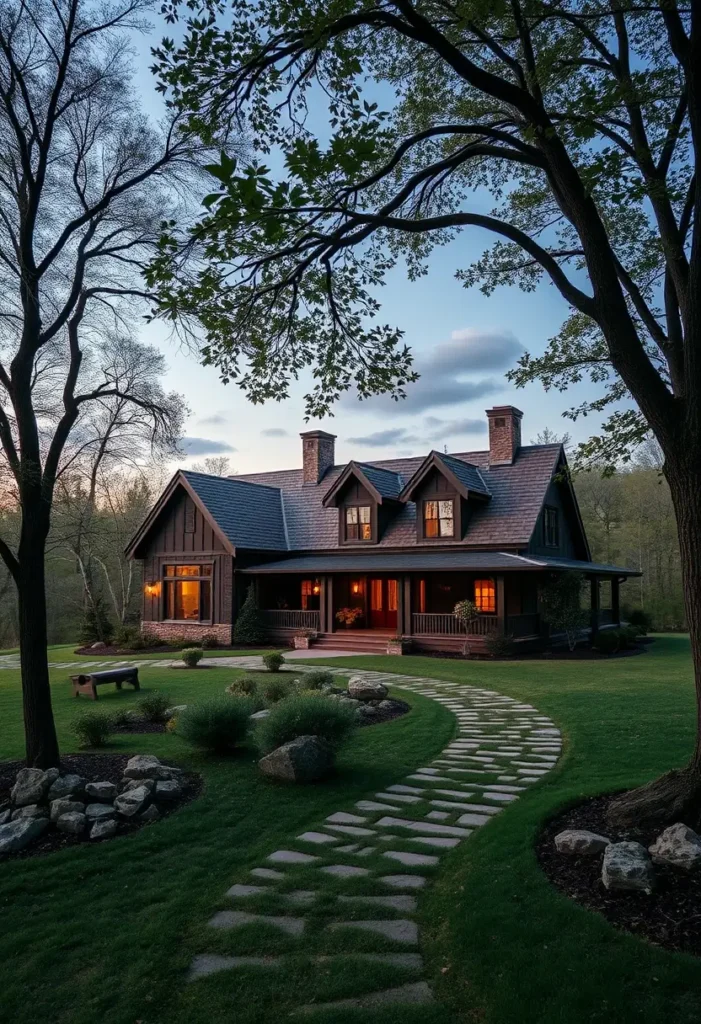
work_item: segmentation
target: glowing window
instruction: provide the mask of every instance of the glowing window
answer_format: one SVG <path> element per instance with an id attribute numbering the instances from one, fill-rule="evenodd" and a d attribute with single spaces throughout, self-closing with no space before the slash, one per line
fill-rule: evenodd
<path id="1" fill-rule="evenodd" d="M 495 583 L 493 579 L 477 579 L 474 584 L 474 601 L 479 611 L 483 613 L 496 613 L 496 594 Z"/>
<path id="2" fill-rule="evenodd" d="M 166 619 L 181 621 L 211 621 L 211 587 L 212 565 L 167 565 L 164 569 L 164 611 Z"/>
<path id="3" fill-rule="evenodd" d="M 424 502 L 424 534 L 425 538 L 454 537 L 454 505 L 452 500 L 428 500 Z"/>
<path id="4" fill-rule="evenodd" d="M 372 539 L 371 511 L 371 506 L 347 506 L 345 510 L 345 536 L 346 540 L 359 540 L 368 541 Z"/>

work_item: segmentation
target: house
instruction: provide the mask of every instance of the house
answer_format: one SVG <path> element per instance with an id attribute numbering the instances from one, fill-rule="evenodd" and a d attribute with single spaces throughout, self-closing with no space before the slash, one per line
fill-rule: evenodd
<path id="1" fill-rule="evenodd" d="M 320 646 L 375 650 L 386 645 L 387 636 L 403 635 L 419 650 L 458 649 L 464 640 L 453 610 L 457 600 L 474 600 L 480 612 L 471 629 L 476 649 L 492 635 L 507 635 L 523 646 L 541 644 L 546 628 L 539 613 L 538 591 L 546 575 L 575 569 L 584 572 L 591 585 L 589 599 L 592 629 L 619 622 L 619 585 L 635 570 L 593 563 L 561 444 L 521 445 L 521 412 L 510 405 L 488 409 L 489 450 L 449 455 L 434 451 L 422 457 L 335 464 L 335 436 L 317 429 L 302 433 L 302 469 L 221 478 L 185 470 L 176 473 L 126 550 L 129 556 L 144 562 L 143 630 L 164 637 L 182 635 L 195 641 L 204 634 L 215 634 L 221 643 L 231 642 L 233 622 L 251 584 L 273 639 L 289 639 L 301 631 L 315 631 Z M 357 608 L 353 627 L 345 628 L 337 613 Z"/>

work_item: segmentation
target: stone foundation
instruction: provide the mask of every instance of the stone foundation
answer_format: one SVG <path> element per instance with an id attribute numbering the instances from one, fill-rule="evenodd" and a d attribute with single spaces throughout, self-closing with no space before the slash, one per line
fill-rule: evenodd
<path id="1" fill-rule="evenodd" d="M 142 633 L 155 636 L 166 641 L 179 636 L 185 637 L 188 641 L 199 642 L 204 635 L 215 635 L 219 643 L 226 646 L 232 643 L 232 624 L 221 623 L 211 624 L 176 622 L 142 622 Z"/>

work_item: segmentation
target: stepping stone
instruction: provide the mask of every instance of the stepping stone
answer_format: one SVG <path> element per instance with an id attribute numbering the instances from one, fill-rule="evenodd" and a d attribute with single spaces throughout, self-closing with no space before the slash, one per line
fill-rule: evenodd
<path id="1" fill-rule="evenodd" d="M 426 880 L 423 876 L 419 875 L 395 874 L 397 875 L 387 875 L 379 877 L 378 881 L 392 888 L 399 889 L 407 888 L 410 889 L 417 889 L 422 888 L 426 885 Z"/>
<path id="2" fill-rule="evenodd" d="M 364 857 L 368 856 L 375 851 L 376 848 L 372 846 L 368 846 L 361 849 L 357 852 L 356 856 L 360 857 Z"/>
<path id="3" fill-rule="evenodd" d="M 388 827 L 394 827 L 405 828 L 409 830 L 424 833 L 446 836 L 464 836 L 469 834 L 466 830 L 455 826 L 449 826 L 430 823 L 390 817 L 384 817 L 377 822 L 377 826 Z"/>
<path id="4" fill-rule="evenodd" d="M 364 824 L 368 818 L 345 812 L 336 812 L 326 818 L 326 822 L 337 824 Z"/>
<path id="5" fill-rule="evenodd" d="M 326 963 L 342 958 L 345 962 L 349 957 L 368 962 L 379 963 L 400 968 L 419 970 L 423 969 L 423 960 L 421 954 L 415 953 L 364 953 L 349 951 L 334 955 L 323 955 L 315 958 L 316 963 Z"/>
<path id="6" fill-rule="evenodd" d="M 486 796 L 488 790 L 491 796 L 492 792 L 501 792 L 509 794 L 517 794 L 524 791 L 523 787 L 519 787 L 511 785 L 492 784 L 482 787 Z"/>
<path id="7" fill-rule="evenodd" d="M 220 911 L 213 916 L 208 923 L 210 927 L 220 930 L 228 930 L 250 924 L 266 924 L 277 928 L 293 936 L 301 936 L 305 926 L 305 919 L 301 918 L 246 913 L 239 911 Z"/>
<path id="8" fill-rule="evenodd" d="M 506 793 L 490 792 L 485 792 L 482 794 L 485 798 L 502 803 L 511 803 L 519 798 L 515 795 Z"/>
<path id="9" fill-rule="evenodd" d="M 397 920 L 377 920 L 355 921 L 333 922 L 327 926 L 329 930 L 336 930 L 350 928 L 378 934 L 392 941 L 407 945 L 418 945 L 418 926 L 415 922 L 408 919 L 399 919 Z"/>
<path id="10" fill-rule="evenodd" d="M 377 793 L 376 796 L 381 799 L 383 798 L 392 800 L 404 804 L 413 804 L 421 801 L 422 797 L 418 796 L 400 793 L 391 793 Z M 426 792 L 422 790 L 414 790 L 414 792 L 421 793 Z M 402 787 L 406 789 L 413 789 L 413 787 Z"/>
<path id="11" fill-rule="evenodd" d="M 503 809 L 499 807 L 491 807 L 486 805 L 444 800 L 430 800 L 432 806 L 447 808 L 452 807 L 457 810 L 466 810 L 489 815 L 494 815 L 499 813 Z"/>
<path id="12" fill-rule="evenodd" d="M 491 820 L 490 816 L 473 813 L 467 813 L 458 818 L 458 823 L 465 825 L 480 826 Z"/>
<path id="13" fill-rule="evenodd" d="M 518 780 L 518 777 L 513 775 L 500 775 L 497 777 L 499 782 L 504 782 L 521 781 L 523 780 Z"/>
<path id="14" fill-rule="evenodd" d="M 358 809 L 370 812 L 375 811 L 396 811 L 400 809 L 399 807 L 371 800 L 359 800 L 355 805 Z"/>
<path id="15" fill-rule="evenodd" d="M 461 840 L 456 838 L 430 837 L 426 837 L 410 836 L 409 841 L 413 843 L 417 843 L 436 848 L 453 848 L 459 844 Z M 471 834 L 471 830 L 466 830 L 468 835 Z"/>
<path id="16" fill-rule="evenodd" d="M 338 837 L 318 832 L 310 831 L 297 836 L 297 840 L 308 842 L 313 844 L 320 845 L 338 842 Z"/>
<path id="17" fill-rule="evenodd" d="M 440 811 L 430 811 L 426 816 L 427 819 L 435 821 L 444 821 L 449 819 L 450 815 L 448 812 Z"/>
<path id="18" fill-rule="evenodd" d="M 275 881 L 283 879 L 286 877 L 284 873 L 273 869 L 263 868 L 255 868 L 250 871 L 250 875 L 268 880 Z"/>
<path id="19" fill-rule="evenodd" d="M 267 860 L 275 863 L 298 864 L 309 864 L 317 861 L 321 858 L 315 856 L 288 850 L 279 850 L 268 856 Z"/>
<path id="20" fill-rule="evenodd" d="M 401 851 L 385 851 L 384 856 L 407 866 L 436 866 L 439 862 L 439 858 L 435 856 L 424 855 Z"/>
<path id="21" fill-rule="evenodd" d="M 186 979 L 188 983 L 223 970 L 233 969 L 239 967 L 276 967 L 280 965 L 282 959 L 278 957 L 246 956 L 225 956 L 214 954 L 202 954 L 194 957 L 189 969 Z"/>
<path id="22" fill-rule="evenodd" d="M 417 908 L 417 902 L 415 897 L 410 895 L 369 896 L 348 896 L 342 895 L 337 898 L 341 902 L 352 904 L 361 903 L 384 907 L 408 913 L 414 913 Z"/>
<path id="23" fill-rule="evenodd" d="M 436 788 L 431 790 L 430 796 L 443 795 L 461 800 L 465 800 L 473 796 L 472 792 L 465 790 L 459 791 L 448 789 Z"/>
<path id="24" fill-rule="evenodd" d="M 240 884 L 235 884 L 224 894 L 228 897 L 233 898 L 243 898 L 257 895 L 271 891 L 268 887 Z"/>
<path id="25" fill-rule="evenodd" d="M 369 1009 L 390 1004 L 420 1005 L 433 1003 L 433 996 L 427 982 L 421 981 L 385 990 L 378 991 L 361 996 L 338 1000 L 333 1002 L 305 1005 L 294 1011 L 294 1015 L 299 1014 L 309 1015 L 318 1011 L 327 1012 L 339 1009 Z"/>
<path id="26" fill-rule="evenodd" d="M 313 902 L 317 896 L 317 892 L 313 890 L 294 890 L 287 893 L 282 894 L 288 901 L 298 904 L 307 904 Z"/>
<path id="27" fill-rule="evenodd" d="M 376 834 L 374 830 L 356 826 L 338 825 L 328 825 L 329 828 L 347 835 L 360 836 L 372 836 Z"/>
<path id="28" fill-rule="evenodd" d="M 336 864 L 322 867 L 320 870 L 325 873 L 337 877 L 344 878 L 348 878 L 365 876 L 369 874 L 369 869 L 350 865 Z"/>
<path id="29" fill-rule="evenodd" d="M 360 843 L 353 843 L 349 844 L 335 848 L 337 852 L 350 853 L 355 853 L 359 848 Z"/>

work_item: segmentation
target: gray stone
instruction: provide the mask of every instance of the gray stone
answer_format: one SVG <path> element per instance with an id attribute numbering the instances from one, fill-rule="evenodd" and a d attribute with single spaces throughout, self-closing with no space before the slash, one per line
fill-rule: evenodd
<path id="1" fill-rule="evenodd" d="M 96 641 L 90 645 L 90 650 L 100 650 L 106 648 L 107 644 L 102 641 Z"/>
<path id="2" fill-rule="evenodd" d="M 250 717 L 251 720 L 262 720 L 270 716 L 271 712 L 271 709 L 263 709 L 254 713 Z"/>
<path id="3" fill-rule="evenodd" d="M 33 804 L 19 808 L 12 812 L 8 820 L 47 818 L 48 813 L 46 806 L 44 805 Z"/>
<path id="4" fill-rule="evenodd" d="M 414 889 L 423 888 L 426 883 L 426 879 L 420 875 L 396 874 L 381 876 L 378 880 L 379 882 L 395 889 Z"/>
<path id="5" fill-rule="evenodd" d="M 402 804 L 415 804 L 421 802 L 425 797 L 411 795 L 399 793 L 377 793 L 376 796 L 381 799 L 389 799 Z M 419 790 L 416 792 L 427 792 Z M 405 787 L 408 789 L 411 787 Z"/>
<path id="6" fill-rule="evenodd" d="M 239 967 L 277 967 L 281 962 L 281 958 L 277 957 L 249 956 L 226 956 L 215 954 L 202 954 L 194 957 L 189 970 L 186 980 L 190 982 L 220 971 L 233 969 Z"/>
<path id="7" fill-rule="evenodd" d="M 459 844 L 461 840 L 456 838 L 450 838 L 427 836 L 411 836 L 410 842 L 441 849 L 453 848 Z"/>
<path id="8" fill-rule="evenodd" d="M 350 928 L 375 933 L 397 943 L 408 945 L 418 945 L 418 926 L 415 922 L 408 919 L 398 919 L 396 920 L 376 920 L 333 922 L 327 927 L 331 930 L 336 930 Z"/>
<path id="9" fill-rule="evenodd" d="M 380 827 L 389 827 L 400 828 L 419 833 L 440 836 L 453 836 L 462 837 L 469 835 L 469 831 L 459 827 L 397 818 L 390 816 L 384 816 L 376 823 Z"/>
<path id="10" fill-rule="evenodd" d="M 139 819 L 145 823 L 152 823 L 156 821 L 160 818 L 161 814 L 158 808 L 155 804 L 151 804 L 139 815 Z"/>
<path id="11" fill-rule="evenodd" d="M 371 800 L 361 800 L 356 802 L 356 807 L 360 810 L 371 812 L 378 811 L 397 811 L 401 809 L 399 807 Z"/>
<path id="12" fill-rule="evenodd" d="M 273 863 L 296 864 L 309 864 L 318 861 L 319 857 L 295 851 L 284 850 L 280 850 L 268 855 L 267 860 Z"/>
<path id="13" fill-rule="evenodd" d="M 115 817 L 116 811 L 114 806 L 100 803 L 90 803 L 85 808 L 86 817 L 92 822 L 110 820 Z"/>
<path id="14" fill-rule="evenodd" d="M 52 801 L 50 811 L 50 818 L 52 822 L 56 822 L 62 815 L 73 813 L 85 813 L 86 809 L 84 802 L 63 798 Z"/>
<path id="15" fill-rule="evenodd" d="M 332 1012 L 336 1010 L 351 1009 L 372 1009 L 390 1004 L 421 1005 L 432 1003 L 434 998 L 428 984 L 424 981 L 419 981 L 384 990 L 377 991 L 360 996 L 347 998 L 325 1003 L 316 1003 L 303 1006 L 294 1011 L 295 1015 L 306 1015 L 318 1012 Z"/>
<path id="16" fill-rule="evenodd" d="M 306 905 L 315 901 L 317 894 L 315 890 L 294 890 L 284 894 L 284 898 L 289 901 L 298 904 Z"/>
<path id="17" fill-rule="evenodd" d="M 367 817 L 360 816 L 345 812 L 336 812 L 326 818 L 326 822 L 333 824 L 356 824 L 361 825 L 367 822 Z"/>
<path id="18" fill-rule="evenodd" d="M 372 836 L 376 834 L 374 830 L 362 827 L 350 825 L 339 825 L 327 824 L 328 828 L 346 835 L 362 837 Z"/>
<path id="19" fill-rule="evenodd" d="M 56 822 L 57 829 L 62 832 L 72 834 L 80 834 L 85 830 L 87 822 L 86 814 L 73 812 L 61 815 Z"/>
<path id="20" fill-rule="evenodd" d="M 187 705 L 183 704 L 166 709 L 165 714 L 165 720 L 168 721 L 177 716 L 178 714 L 187 709 Z"/>
<path id="21" fill-rule="evenodd" d="M 474 813 L 468 813 L 463 815 L 462 815 L 457 819 L 459 825 L 481 826 L 488 822 L 491 816 Z"/>
<path id="22" fill-rule="evenodd" d="M 48 800 L 51 802 L 55 800 L 83 794 L 85 782 L 83 778 L 76 774 L 68 774 L 57 777 L 50 787 L 48 794 Z"/>
<path id="23" fill-rule="evenodd" d="M 266 880 L 275 881 L 284 879 L 286 877 L 284 873 L 273 869 L 263 868 L 254 868 L 249 873 L 255 877 L 262 878 Z"/>
<path id="24" fill-rule="evenodd" d="M 695 832 L 682 823 L 676 823 L 663 831 L 649 848 L 654 863 L 663 863 L 689 871 L 693 870 L 701 866 L 701 837 Z"/>
<path id="25" fill-rule="evenodd" d="M 396 861 L 406 866 L 435 866 L 440 862 L 437 856 L 411 853 L 402 851 L 395 851 L 387 850 L 383 855 L 388 858 Z"/>
<path id="26" fill-rule="evenodd" d="M 182 794 L 182 786 L 177 780 L 164 780 L 156 782 L 155 789 L 155 799 L 167 802 L 173 802 L 178 800 Z"/>
<path id="27" fill-rule="evenodd" d="M 120 793 L 124 793 L 136 789 L 143 787 L 152 795 L 156 793 L 157 781 L 149 779 L 127 779 L 122 784 L 120 788 Z"/>
<path id="28" fill-rule="evenodd" d="M 438 821 L 446 821 L 450 816 L 449 812 L 441 811 L 430 811 L 426 816 L 427 820 Z"/>
<path id="29" fill-rule="evenodd" d="M 415 897 L 410 895 L 396 895 L 380 896 L 366 895 L 352 896 L 340 895 L 338 898 L 339 902 L 344 902 L 350 904 L 368 904 L 407 913 L 414 913 L 417 908 L 417 902 Z"/>
<path id="30" fill-rule="evenodd" d="M 290 935 L 297 936 L 302 934 L 306 923 L 304 918 L 246 913 L 242 911 L 220 911 L 211 918 L 208 923 L 210 927 L 220 930 L 229 930 L 249 924 L 265 924 L 279 929 Z"/>
<path id="31" fill-rule="evenodd" d="M 12 815 L 12 811 L 10 807 L 0 810 L 0 825 L 4 824 L 11 820 Z"/>
<path id="32" fill-rule="evenodd" d="M 10 822 L 0 826 L 0 856 L 22 850 L 43 833 L 49 824 L 48 818 L 30 819 L 25 818 Z"/>
<path id="33" fill-rule="evenodd" d="M 230 898 L 244 898 L 258 895 L 271 891 L 268 887 L 262 886 L 239 884 L 232 885 L 225 895 Z"/>
<path id="34" fill-rule="evenodd" d="M 647 851 L 640 843 L 634 842 L 610 843 L 605 849 L 602 870 L 602 880 L 605 887 L 610 890 L 640 890 L 650 893 L 654 887 L 655 882 L 653 866 Z"/>
<path id="35" fill-rule="evenodd" d="M 99 782 L 90 782 L 85 785 L 85 792 L 87 797 L 94 801 L 110 803 L 114 800 L 117 795 L 117 786 L 110 782 L 104 780 Z"/>
<path id="36" fill-rule="evenodd" d="M 166 780 L 177 779 L 182 773 L 181 769 L 163 765 L 158 758 L 153 755 L 136 755 L 129 760 L 123 774 L 125 778 L 139 780 L 147 779 L 156 780 Z"/>
<path id="37" fill-rule="evenodd" d="M 328 776 L 333 767 L 334 757 L 332 749 L 317 736 L 300 736 L 269 753 L 258 762 L 259 769 L 266 776 L 281 781 L 302 783 L 320 780 Z"/>
<path id="38" fill-rule="evenodd" d="M 16 807 L 20 807 L 39 803 L 43 801 L 47 794 L 52 781 L 51 777 L 44 771 L 34 768 L 24 768 L 18 772 L 15 783 L 11 791 L 11 800 Z"/>
<path id="39" fill-rule="evenodd" d="M 323 866 L 320 870 L 325 873 L 334 877 L 346 878 L 361 877 L 366 876 L 370 873 L 368 869 L 351 865 L 337 864 Z"/>
<path id="40" fill-rule="evenodd" d="M 372 681 L 360 676 L 356 676 L 351 678 L 348 683 L 348 693 L 352 699 L 361 701 L 382 700 L 388 696 L 388 688 L 381 683 Z"/>
<path id="41" fill-rule="evenodd" d="M 127 791 L 119 795 L 115 801 L 114 807 L 117 812 L 124 817 L 128 818 L 132 818 L 144 811 L 151 798 L 151 791 L 146 787 L 142 786 Z"/>
<path id="42" fill-rule="evenodd" d="M 98 840 L 111 838 L 117 833 L 117 821 L 113 819 L 100 820 L 95 821 L 91 828 L 90 835 L 90 840 Z"/>
<path id="43" fill-rule="evenodd" d="M 602 852 L 611 843 L 610 839 L 587 830 L 570 829 L 562 831 L 555 836 L 554 841 L 557 851 L 561 853 L 589 856 L 593 856 Z"/>
<path id="44" fill-rule="evenodd" d="M 336 960 L 341 957 L 345 960 L 349 957 L 370 963 L 379 963 L 395 967 L 413 970 L 421 970 L 423 966 L 423 959 L 420 953 L 364 953 L 351 951 L 340 954 L 332 955 L 324 955 L 314 958 L 317 963 L 326 963 Z"/>
<path id="45" fill-rule="evenodd" d="M 303 841 L 318 845 L 331 844 L 339 841 L 338 837 L 315 831 L 309 831 L 297 836 L 297 839 Z"/>
<path id="46" fill-rule="evenodd" d="M 56 766 L 45 770 L 45 774 L 52 784 L 59 778 L 60 774 L 60 770 Z"/>

